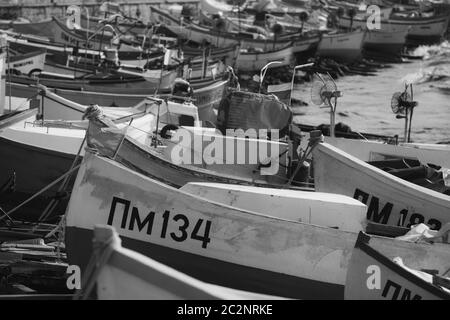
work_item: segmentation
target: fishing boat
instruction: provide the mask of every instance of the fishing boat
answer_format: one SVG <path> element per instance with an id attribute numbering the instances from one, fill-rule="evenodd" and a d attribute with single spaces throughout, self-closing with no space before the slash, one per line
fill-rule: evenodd
<path id="1" fill-rule="evenodd" d="M 381 27 L 380 31 L 391 33 L 396 33 L 408 30 L 407 39 L 407 44 L 432 44 L 440 41 L 447 29 L 448 20 L 448 16 L 428 17 L 424 17 L 408 18 L 395 16 L 391 16 L 388 18 L 381 20 Z M 353 17 L 353 23 L 351 18 L 347 16 L 344 16 L 339 19 L 339 24 L 341 27 L 348 28 L 352 25 L 353 28 L 358 28 L 367 29 L 367 17 Z"/>
<path id="2" fill-rule="evenodd" d="M 450 149 L 447 145 L 427 144 L 401 143 L 399 144 L 389 144 L 382 141 L 371 140 L 369 141 L 361 139 L 362 140 L 339 138 L 325 137 L 325 141 L 335 147 L 365 162 L 375 161 L 398 158 L 411 159 L 415 159 L 421 162 L 421 163 L 438 165 L 446 168 L 450 168 Z"/>
<path id="3" fill-rule="evenodd" d="M 321 57 L 332 58 L 339 61 L 346 62 L 354 62 L 358 60 L 362 57 L 362 52 L 365 35 L 365 31 L 352 31 L 354 32 L 342 33 L 335 33 L 323 34 L 320 42 L 317 49 L 317 55 Z"/>
<path id="4" fill-rule="evenodd" d="M 447 12 L 446 14 L 441 16 L 421 17 L 413 17 L 415 18 L 407 17 L 403 17 L 396 15 L 390 17 L 389 20 L 390 23 L 400 26 L 405 26 L 410 27 L 407 37 L 407 41 L 411 44 L 419 45 L 420 44 L 431 44 L 440 42 L 443 38 L 445 33 L 446 33 L 449 22 L 449 16 Z"/>
<path id="5" fill-rule="evenodd" d="M 265 66 L 270 62 L 277 61 L 277 67 L 288 66 L 294 63 L 293 48 L 293 44 L 289 44 L 284 48 L 276 50 L 265 51 L 245 49 L 241 49 L 236 60 L 236 69 L 240 71 L 247 72 L 253 72 L 261 70 Z"/>
<path id="6" fill-rule="evenodd" d="M 371 245 L 371 237 L 365 233 L 361 232 L 358 237 L 349 264 L 345 288 L 345 300 L 450 300 L 450 278 L 435 275 L 418 270 L 413 270 L 404 264 L 401 256 L 391 259 L 384 255 Z"/>
<path id="7" fill-rule="evenodd" d="M 159 126 L 157 122 L 147 129 L 145 133 L 129 128 L 126 133 L 121 133 L 113 137 L 103 132 L 105 127 L 115 128 L 94 117 L 90 121 L 88 140 L 93 142 L 89 145 L 103 155 L 114 154 L 116 161 L 136 170 L 142 174 L 177 188 L 181 187 L 189 182 L 213 182 L 283 188 L 295 188 L 302 180 L 296 175 L 295 186 L 287 185 L 289 178 L 293 173 L 293 166 L 295 156 L 286 139 L 279 139 L 273 136 L 274 140 L 269 140 L 266 133 L 268 128 L 283 131 L 289 124 L 291 114 L 288 107 L 274 97 L 242 92 L 235 92 L 229 94 L 219 110 L 220 115 L 226 109 L 224 119 L 217 128 L 200 127 L 195 121 L 169 124 L 165 126 Z M 208 152 L 214 148 L 214 159 L 209 159 Z M 259 129 L 265 129 L 261 136 L 257 135 Z M 270 114 L 278 114 L 276 119 L 271 118 Z M 154 139 L 158 139 L 160 146 L 154 144 Z M 154 134 L 158 128 L 162 128 L 159 134 Z M 153 118 L 158 119 L 156 113 Z"/>
<path id="8" fill-rule="evenodd" d="M 97 104 L 101 106 L 122 107 L 122 108 L 131 107 L 146 99 L 150 95 L 154 95 L 156 91 L 148 91 L 148 89 L 138 90 L 130 88 L 130 91 L 139 91 L 133 94 L 126 89 L 106 89 L 113 92 L 109 93 L 94 91 L 87 91 L 83 90 L 81 95 L 79 90 L 64 89 L 60 89 L 56 81 L 56 88 L 50 88 L 51 91 L 64 98 L 83 105 Z M 219 78 L 215 79 L 209 78 L 204 79 L 190 79 L 190 84 L 192 85 L 194 92 L 193 98 L 197 107 L 201 121 L 216 121 L 216 113 L 215 113 L 229 83 L 228 79 Z M 11 88 L 12 96 L 26 98 L 31 98 L 36 96 L 37 92 L 37 88 L 26 84 L 11 83 Z M 170 90 L 164 90 L 156 92 L 160 97 L 170 96 Z"/>
<path id="9" fill-rule="evenodd" d="M 84 270 L 91 254 L 93 229 L 96 224 L 107 224 L 115 227 L 122 239 L 124 247 L 134 250 L 199 280 L 240 290 L 293 298 L 318 299 L 343 299 L 346 273 L 351 251 L 357 239 L 357 233 L 336 229 L 333 224 L 319 226 L 285 217 L 283 211 L 276 210 L 269 215 L 247 210 L 206 199 L 182 190 L 176 189 L 142 175 L 117 163 L 113 160 L 87 152 L 78 174 L 67 212 L 66 241 L 69 263 L 77 265 Z M 440 273 L 450 268 L 450 254 L 447 244 L 416 243 L 375 236 L 373 242 L 374 247 L 388 257 L 405 256 L 405 263 L 413 268 L 430 266 L 430 260 Z M 355 199 L 333 195 L 333 202 L 339 202 L 349 210 L 356 207 L 361 208 Z M 311 217 L 321 215 L 333 219 L 339 219 L 334 210 L 311 212 Z M 299 200 L 297 208 L 308 213 L 310 200 Z M 257 193 L 270 197 L 271 191 L 262 187 Z M 329 194 L 323 194 L 322 202 L 328 202 L 331 198 Z"/>
<path id="10" fill-rule="evenodd" d="M 84 30 L 70 29 L 62 22 L 55 18 L 53 18 L 54 27 L 53 28 L 54 33 L 52 39 L 56 43 L 67 45 L 74 47 L 86 48 L 86 49 L 102 51 L 106 49 L 114 48 L 119 49 L 119 39 L 115 33 L 111 33 L 110 29 L 100 33 L 95 33 L 89 30 Z M 143 48 L 134 48 L 127 46 L 126 47 L 138 53 Z"/>
<path id="11" fill-rule="evenodd" d="M 12 72 L 23 74 L 27 75 L 37 71 L 41 71 L 44 70 L 46 51 L 39 50 L 37 51 L 31 52 L 24 54 L 19 54 L 11 55 L 8 61 L 10 70 Z"/>
<path id="12" fill-rule="evenodd" d="M 238 44 L 241 49 L 260 49 L 264 51 L 278 50 L 284 48 L 293 42 L 293 50 L 294 54 L 302 55 L 314 54 L 321 37 L 320 33 L 316 32 L 307 32 L 300 35 L 296 33 L 281 35 L 279 37 L 267 39 L 261 39 L 261 35 L 249 32 L 234 32 L 222 31 L 195 24 L 187 24 L 175 18 L 166 12 L 157 8 L 151 7 L 151 11 L 152 21 L 163 23 L 167 26 L 167 28 L 180 37 L 198 44 L 207 43 L 211 44 L 219 48 L 226 48 Z"/>
<path id="13" fill-rule="evenodd" d="M 168 129 L 175 132 L 178 128 L 186 141 L 199 141 L 195 144 L 183 146 L 181 151 L 179 141 L 172 141 L 171 137 L 162 138 L 162 146 L 158 148 L 151 144 L 152 137 L 150 133 L 155 130 L 156 122 L 144 132 L 129 127 L 126 134 L 120 134 L 113 137 L 103 133 L 104 123 L 92 119 L 89 129 L 88 141 L 92 143 L 89 145 L 101 154 L 108 155 L 114 154 L 116 161 L 136 170 L 142 174 L 177 188 L 181 187 L 189 182 L 210 182 L 283 187 L 287 180 L 286 172 L 281 165 L 276 166 L 278 162 L 282 164 L 287 162 L 288 145 L 284 142 L 223 135 L 214 128 L 186 127 L 180 128 L 171 124 L 166 128 L 162 127 L 160 134 L 164 137 Z M 219 146 L 223 150 L 219 160 L 207 164 L 203 155 L 212 145 Z M 271 174 L 265 175 L 262 163 L 270 160 L 274 163 L 270 166 L 278 172 Z M 259 154 L 250 162 L 250 151 L 255 148 L 268 151 L 265 155 Z M 245 157 L 243 163 L 238 164 L 238 158 Z"/>
<path id="14" fill-rule="evenodd" d="M 212 60 L 218 60 L 223 61 L 224 64 L 232 67 L 235 65 L 235 61 L 239 51 L 239 45 L 233 45 L 229 47 L 225 48 L 194 48 L 187 45 L 181 45 L 181 49 L 186 60 L 187 59 L 191 59 L 205 56 Z"/>
<path id="15" fill-rule="evenodd" d="M 408 33 L 408 29 L 400 30 L 401 31 L 391 32 L 374 30 L 372 31 L 367 31 L 365 39 L 364 38 L 363 49 L 366 51 L 384 54 L 392 55 L 396 55 L 400 54 L 405 45 Z"/>
<path id="16" fill-rule="evenodd" d="M 155 92 L 157 87 L 144 79 L 141 75 L 129 75 L 125 74 L 121 75 L 116 74 L 96 75 L 92 73 L 81 78 L 76 78 L 72 75 L 59 74 L 47 72 L 42 72 L 36 77 L 30 77 L 27 75 L 10 75 L 11 82 L 28 86 L 34 86 L 41 84 L 47 87 L 52 88 L 65 89 L 79 91 L 93 91 L 103 93 L 126 92 L 130 94 L 140 94 L 144 93 L 151 94 Z"/>
<path id="17" fill-rule="evenodd" d="M 50 45 L 63 46 L 75 48 L 78 52 L 84 49 L 100 52 L 104 50 L 116 49 L 118 52 L 118 58 L 126 64 L 142 67 L 146 60 L 151 59 L 155 52 L 160 53 L 158 48 L 151 50 L 143 50 L 141 43 L 117 34 L 117 31 L 109 29 L 101 32 L 98 29 L 95 33 L 89 30 L 70 29 L 60 20 L 53 18 L 51 22 L 45 22 L 50 25 L 44 34 L 31 28 L 31 32 L 25 33 L 45 38 L 40 40 L 46 40 Z M 29 36 L 27 41 L 32 42 Z"/>
<path id="18" fill-rule="evenodd" d="M 59 123 L 54 126 L 48 125 L 43 125 L 41 121 L 36 121 L 37 108 L 6 115 L 0 122 L 0 149 L 5 150 L 0 158 L 0 176 L 3 184 L 10 176 L 15 176 L 15 191 L 11 194 L 2 196 L 1 207 L 8 212 L 33 195 L 69 171 L 74 160 L 83 143 L 86 127 L 82 127 L 77 123 Z M 14 213 L 14 218 L 32 221 L 37 219 L 51 199 L 58 198 L 61 204 L 55 209 L 59 214 L 63 213 L 68 200 L 66 193 L 62 192 L 58 193 L 60 184 L 56 184 L 43 192 L 28 204 L 28 206 Z M 68 183 L 73 185 L 75 175 Z"/>
<path id="19" fill-rule="evenodd" d="M 361 160 L 327 143 L 320 143 L 313 151 L 314 177 L 315 190 L 322 192 L 335 192 L 354 197 L 367 205 L 367 218 L 372 221 L 384 224 L 407 227 L 423 222 L 438 230 L 441 226 L 450 221 L 450 197 L 443 193 L 412 183 Z"/>
<path id="20" fill-rule="evenodd" d="M 122 34 L 131 34 L 135 36 L 141 35 L 145 35 L 151 31 L 152 29 L 150 25 L 145 24 L 141 21 L 136 19 L 136 20 L 125 19 L 124 17 L 120 16 L 121 17 L 114 16 L 103 18 L 104 19 L 94 16 L 88 16 L 85 14 L 80 14 L 80 25 L 83 29 L 94 30 L 94 31 L 98 29 L 103 25 L 107 23 L 110 24 Z"/>
<path id="21" fill-rule="evenodd" d="M 46 59 L 46 63 L 51 62 L 65 65 L 67 62 L 68 56 L 74 56 L 78 51 L 78 55 L 82 56 L 94 61 L 100 59 L 101 54 L 97 51 L 89 50 L 81 48 L 76 49 L 76 48 L 54 43 L 47 38 L 40 37 L 34 35 L 22 34 L 14 32 L 1 30 L 1 34 L 5 35 L 10 49 L 23 53 L 27 53 L 33 51 L 45 50 L 47 52 Z"/>
<path id="22" fill-rule="evenodd" d="M 17 23 L 12 23 L 7 25 L 6 29 L 10 30 L 18 34 L 33 35 L 45 38 L 50 41 L 54 37 L 55 31 L 54 32 L 55 25 L 54 20 L 51 18 L 49 19 L 45 19 L 39 22 L 33 22 L 25 21 Z"/>
<path id="23" fill-rule="evenodd" d="M 38 106 L 34 103 L 34 108 L 5 115 L 0 119 L 0 149 L 7 150 L 0 159 L 0 176 L 3 184 L 10 176 L 15 175 L 15 192 L 8 196 L 2 197 L 2 201 L 9 202 L 2 209 L 11 210 L 38 192 L 43 190 L 30 203 L 15 214 L 26 220 L 36 220 L 51 200 L 58 199 L 58 205 L 54 214 L 63 214 L 68 201 L 67 194 L 71 191 L 74 180 L 75 174 L 67 182 L 64 190 L 60 190 L 61 182 L 51 185 L 72 169 L 82 158 L 84 154 L 84 140 L 88 123 L 87 119 L 83 121 L 81 116 L 88 107 L 79 105 L 47 93 L 43 92 L 43 97 Z M 102 112 L 106 115 L 120 127 L 127 124 L 130 119 L 143 116 L 154 103 L 154 101 L 145 100 L 132 108 L 103 108 Z M 183 110 L 189 109 L 187 105 Z M 139 128 L 135 122 L 135 127 Z"/>
<path id="24" fill-rule="evenodd" d="M 94 241 L 99 245 L 91 259 L 93 267 L 85 278 L 82 287 L 75 298 L 87 299 L 92 292 L 98 300 L 192 300 L 208 300 L 212 299 L 233 300 L 277 300 L 283 298 L 237 290 L 202 282 L 156 261 L 137 252 L 127 249 L 121 245 L 121 239 L 112 226 L 96 226 L 94 230 Z M 100 262 L 97 257 L 105 257 Z"/>

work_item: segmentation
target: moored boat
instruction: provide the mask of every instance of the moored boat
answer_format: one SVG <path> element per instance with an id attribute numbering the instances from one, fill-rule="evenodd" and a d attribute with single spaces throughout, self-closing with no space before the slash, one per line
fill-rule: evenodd
<path id="1" fill-rule="evenodd" d="M 363 47 L 364 50 L 377 53 L 386 54 L 396 55 L 400 54 L 405 45 L 408 32 L 408 30 L 406 29 L 402 31 L 388 32 L 375 30 L 367 32 L 364 40 Z"/>
<path id="2" fill-rule="evenodd" d="M 345 288 L 345 300 L 385 300 L 450 300 L 450 279 L 417 270 L 413 270 L 404 265 L 401 256 L 390 259 L 371 246 L 371 237 L 361 231 L 355 244 L 349 264 Z M 439 287 L 438 283 L 445 285 Z"/>
<path id="3" fill-rule="evenodd" d="M 171 95 L 169 90 L 163 90 L 156 92 L 147 88 L 142 89 L 136 88 L 107 88 L 103 86 L 105 91 L 110 91 L 109 93 L 103 92 L 82 90 L 82 95 L 80 90 L 58 88 L 58 81 L 54 81 L 55 88 L 48 88 L 58 95 L 64 98 L 83 105 L 97 104 L 101 106 L 122 107 L 131 107 L 139 103 L 151 95 L 157 94 L 162 97 Z M 193 86 L 195 103 L 198 108 L 201 121 L 210 121 L 214 122 L 216 119 L 216 115 L 214 111 L 218 106 L 223 97 L 225 90 L 229 83 L 228 79 L 219 78 L 215 79 L 209 78 L 203 79 L 190 79 L 190 84 Z M 36 96 L 36 88 L 28 84 L 36 83 L 33 79 L 26 78 L 23 84 L 11 82 L 11 88 L 12 96 L 26 98 L 31 98 Z"/>
<path id="4" fill-rule="evenodd" d="M 401 26 L 405 26 L 410 27 L 407 37 L 407 42 L 412 45 L 429 44 L 438 43 L 443 39 L 444 35 L 447 31 L 448 24 L 449 24 L 450 17 L 447 12 L 445 15 L 438 16 L 411 18 L 408 17 L 392 16 L 389 18 L 389 22 L 396 25 Z"/>
<path id="5" fill-rule="evenodd" d="M 237 290 L 215 285 L 200 281 L 141 254 L 125 248 L 121 244 L 121 240 L 114 228 L 107 226 L 96 226 L 94 230 L 94 240 L 96 244 L 103 244 L 96 247 L 95 252 L 91 259 L 93 268 L 85 275 L 83 289 L 78 292 L 77 298 L 87 299 L 95 287 L 95 295 L 98 300 L 176 300 L 180 299 L 187 300 L 207 300 L 211 299 L 240 300 L 250 300 L 283 299 L 278 297 Z M 100 262 L 97 257 L 105 257 Z"/>
<path id="6" fill-rule="evenodd" d="M 362 52 L 365 35 L 365 31 L 352 31 L 354 32 L 342 33 L 335 33 L 323 34 L 320 42 L 317 49 L 317 55 L 321 57 L 332 58 L 339 61 L 344 62 L 354 62 L 358 60 L 362 57 Z"/>
<path id="7" fill-rule="evenodd" d="M 286 34 L 271 38 L 264 37 L 263 40 L 260 35 L 249 32 L 229 32 L 225 30 L 220 30 L 191 23 L 187 24 L 180 20 L 172 16 L 167 12 L 158 8 L 151 7 L 152 21 L 165 24 L 168 29 L 182 38 L 198 44 L 208 43 L 220 48 L 226 48 L 235 45 L 239 45 L 240 49 L 249 50 L 259 49 L 265 52 L 273 50 L 279 50 L 286 47 L 292 42 L 293 44 L 293 53 L 299 55 L 303 55 L 302 58 L 314 54 L 321 37 L 320 32 L 307 32 L 299 35 L 298 33 Z"/>
<path id="8" fill-rule="evenodd" d="M 365 162 L 327 143 L 320 143 L 313 151 L 314 175 L 315 190 L 323 192 L 332 192 L 344 194 L 358 199 L 367 205 L 367 218 L 375 222 L 397 226 L 409 226 L 424 222 L 436 229 L 440 229 L 442 225 L 450 221 L 450 196 L 412 183 Z"/>
<path id="9" fill-rule="evenodd" d="M 72 178 L 68 180 L 64 189 L 60 190 L 61 182 L 50 185 L 62 177 L 81 160 L 84 154 L 84 140 L 88 123 L 87 121 L 82 121 L 82 114 L 89 108 L 48 93 L 43 97 L 39 107 L 5 115 L 0 122 L 0 148 L 7 151 L 0 159 L 0 177 L 6 180 L 11 175 L 15 174 L 15 191 L 9 195 L 2 197 L 2 207 L 8 212 L 33 195 L 35 199 L 16 212 L 15 216 L 28 220 L 36 220 L 50 201 L 56 199 L 58 203 L 53 216 L 63 214 L 68 200 L 67 195 L 71 192 L 76 171 L 72 174 Z M 130 119 L 141 117 L 155 105 L 153 101 L 145 100 L 133 108 L 103 108 L 102 111 L 120 127 L 127 124 Z"/>
<path id="10" fill-rule="evenodd" d="M 277 50 L 261 51 L 256 50 L 244 49 L 240 50 L 236 60 L 236 68 L 240 71 L 248 72 L 252 71 L 253 72 L 261 70 L 262 68 L 270 62 L 275 61 L 280 62 L 276 64 L 277 67 L 290 66 L 293 62 L 293 44 L 289 44 L 285 47 Z"/>
<path id="11" fill-rule="evenodd" d="M 392 16 L 381 20 L 381 26 L 380 31 L 392 33 L 400 32 L 408 30 L 408 32 L 406 41 L 408 46 L 409 45 L 432 44 L 440 41 L 446 31 L 448 22 L 448 16 L 428 17 L 419 17 L 411 18 Z M 344 16 L 339 19 L 339 26 L 349 29 L 352 24 L 353 28 L 359 28 L 366 29 L 367 25 L 367 19 L 363 17 L 355 17 L 351 20 L 349 16 Z"/>
<path id="12" fill-rule="evenodd" d="M 297 298 L 320 299 L 343 298 L 345 278 L 350 254 L 357 237 L 356 233 L 296 221 L 279 216 L 283 212 L 275 212 L 270 216 L 213 201 L 173 188 L 144 176 L 109 159 L 93 154 L 88 154 L 79 172 L 67 213 L 66 246 L 70 263 L 85 267 L 90 255 L 92 232 L 95 224 L 108 224 L 114 226 L 121 236 L 125 247 L 141 253 L 200 280 L 241 290 Z M 408 265 L 427 268 L 431 259 L 436 263 L 440 272 L 444 272 L 450 265 L 450 254 L 445 244 L 422 244 L 374 236 L 374 246 L 389 258 L 403 254 Z M 351 207 L 358 204 L 348 198 L 336 196 Z M 312 215 L 323 214 L 330 218 L 335 212 L 312 212 Z M 297 206 L 306 209 L 308 201 L 306 200 Z M 328 195 L 324 195 L 323 201 L 328 201 Z"/>
<path id="13" fill-rule="evenodd" d="M 30 52 L 26 54 L 18 54 L 10 56 L 9 61 L 8 59 L 10 71 L 14 72 L 28 75 L 34 72 L 38 72 L 44 70 L 46 51 L 38 50 L 39 51 Z"/>
<path id="14" fill-rule="evenodd" d="M 15 192 L 2 197 L 2 208 L 7 212 L 12 209 L 68 172 L 83 142 L 86 127 L 80 127 L 76 124 L 60 123 L 55 126 L 43 125 L 41 121 L 36 121 L 37 109 L 32 109 L 9 115 L 3 122 L 0 128 L 0 149 L 5 150 L 0 158 L 0 175 L 2 182 L 12 175 L 15 174 Z M 55 210 L 59 214 L 63 213 L 68 200 L 66 192 L 57 192 L 61 184 L 56 184 L 42 193 L 23 208 L 13 214 L 15 218 L 29 220 L 36 220 L 52 199 L 58 199 L 59 204 Z M 69 180 L 69 184 L 73 185 L 75 174 Z"/>
<path id="15" fill-rule="evenodd" d="M 373 140 L 371 141 L 351 139 L 325 137 L 325 142 L 326 142 L 343 151 L 354 156 L 359 159 L 366 162 L 397 158 L 416 159 L 422 163 L 438 165 L 446 168 L 450 168 L 450 147 L 445 145 L 429 144 L 413 144 L 409 143 L 391 144 Z"/>

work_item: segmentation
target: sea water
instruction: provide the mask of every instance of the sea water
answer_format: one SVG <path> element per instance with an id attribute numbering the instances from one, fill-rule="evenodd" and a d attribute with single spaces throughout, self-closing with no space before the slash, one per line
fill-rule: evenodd
<path id="1" fill-rule="evenodd" d="M 450 144 L 450 46 L 447 41 L 439 46 L 417 48 L 414 54 L 424 56 L 424 60 L 411 60 L 407 63 L 391 64 L 390 68 L 380 69 L 375 76 L 363 76 L 357 75 L 341 77 L 336 82 L 338 88 L 344 95 L 338 99 L 336 111 L 336 123 L 343 122 L 355 131 L 387 135 L 398 135 L 403 139 L 405 120 L 397 119 L 391 109 L 391 97 L 395 92 L 404 90 L 406 82 L 413 83 L 413 90 L 414 100 L 419 103 L 413 114 L 411 132 L 411 141 L 425 143 L 445 143 Z M 329 108 L 321 108 L 311 103 L 311 83 L 294 86 L 296 90 L 293 96 L 308 103 L 308 107 L 294 107 L 294 122 L 313 125 L 329 124 Z"/>

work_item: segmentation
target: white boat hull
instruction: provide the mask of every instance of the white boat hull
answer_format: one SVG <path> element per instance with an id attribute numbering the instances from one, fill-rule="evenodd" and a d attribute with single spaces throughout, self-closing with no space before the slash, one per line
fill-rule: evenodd
<path id="1" fill-rule="evenodd" d="M 14 70 L 16 70 L 23 74 L 27 75 L 34 71 L 43 71 L 45 62 L 46 52 L 42 51 L 40 52 L 32 53 L 19 56 L 16 60 L 14 56 L 9 63 L 9 67 Z"/>
<path id="2" fill-rule="evenodd" d="M 383 160 L 391 158 L 399 158 L 416 159 L 423 163 L 429 163 L 441 166 L 445 168 L 450 168 L 450 146 L 430 144 L 401 144 L 397 145 L 384 143 L 380 142 L 351 139 L 325 137 L 325 141 L 333 146 L 346 152 L 365 162 Z"/>
<path id="3" fill-rule="evenodd" d="M 263 52 L 251 52 L 241 51 L 238 56 L 236 62 L 236 68 L 241 71 L 257 71 L 261 70 L 264 66 L 270 62 L 275 61 L 281 62 L 273 66 L 275 67 L 290 66 L 293 62 L 293 46 L 289 46 L 279 51 Z"/>
<path id="4" fill-rule="evenodd" d="M 276 217 L 276 213 L 270 216 L 221 204 L 170 187 L 143 176 L 108 159 L 88 153 L 78 175 L 67 213 L 66 246 L 70 263 L 84 267 L 89 257 L 93 227 L 98 224 L 113 225 L 121 236 L 124 246 L 141 253 L 200 280 L 241 290 L 287 297 L 317 299 L 342 298 L 348 261 L 358 234 L 330 228 L 307 224 Z M 376 237 L 374 241 L 375 247 L 389 257 L 397 256 L 401 251 L 413 268 L 427 259 L 442 267 L 441 273 L 450 267 L 450 253 L 444 245 L 424 245 Z"/>
<path id="5" fill-rule="evenodd" d="M 436 229 L 440 229 L 441 226 L 450 221 L 450 197 L 432 190 L 414 184 L 394 176 L 363 161 L 327 143 L 321 143 L 314 149 L 313 154 L 315 187 L 317 191 L 338 193 L 350 196 L 360 200 L 368 206 L 367 213 L 367 218 L 375 222 L 391 225 L 395 225 L 408 227 L 421 222 L 428 224 Z"/>
<path id="6" fill-rule="evenodd" d="M 318 47 L 317 51 L 317 55 L 324 57 L 332 58 L 340 61 L 347 62 L 353 62 L 361 58 L 362 52 L 362 47 L 365 35 L 365 32 L 361 31 L 356 31 L 356 32 L 340 34 L 324 34 Z"/>
<path id="7" fill-rule="evenodd" d="M 252 300 L 281 299 L 277 297 L 247 292 L 209 284 L 188 276 L 143 255 L 121 246 L 120 238 L 113 228 L 106 226 L 97 226 L 94 231 L 96 243 L 103 243 L 102 250 L 97 251 L 99 255 L 107 255 L 107 259 L 95 269 L 98 273 L 96 281 L 97 299 L 102 300 L 206 300 L 213 299 Z"/>

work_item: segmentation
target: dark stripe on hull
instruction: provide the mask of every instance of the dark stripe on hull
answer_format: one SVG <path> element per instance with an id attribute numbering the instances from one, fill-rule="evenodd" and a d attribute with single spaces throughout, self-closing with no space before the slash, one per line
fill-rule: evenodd
<path id="1" fill-rule="evenodd" d="M 136 251 L 191 276 L 203 281 L 215 284 L 258 293 L 301 299 L 344 299 L 344 286 L 295 277 L 288 275 L 213 259 L 129 238 L 121 236 L 123 247 Z M 66 249 L 68 254 L 69 264 L 79 265 L 83 271 L 91 254 L 93 234 L 92 230 L 70 227 L 66 227 Z"/>
<path id="2" fill-rule="evenodd" d="M 408 34 L 406 40 L 406 45 L 411 47 L 412 46 L 426 45 L 437 44 L 441 42 L 443 38 L 441 35 L 420 36 L 417 36 Z"/>
<path id="3" fill-rule="evenodd" d="M 362 50 L 352 50 L 338 49 L 334 50 L 328 49 L 324 49 L 326 50 L 318 50 L 317 55 L 321 57 L 331 58 L 338 61 L 343 62 L 352 62 L 356 61 L 361 58 L 362 52 Z"/>
<path id="4" fill-rule="evenodd" d="M 298 52 L 294 52 L 294 56 L 296 60 L 297 63 L 302 63 L 307 62 L 308 59 L 315 56 L 317 51 L 318 45 L 318 43 L 313 45 L 307 50 Z"/>
<path id="5" fill-rule="evenodd" d="M 379 43 L 364 43 L 363 48 L 366 51 L 379 53 L 386 54 L 400 54 L 404 46 L 404 44 Z"/>
<path id="6" fill-rule="evenodd" d="M 15 206 L 49 184 L 69 170 L 75 157 L 74 155 L 67 154 L 43 149 L 5 139 L 0 137 L 0 150 L 4 150 L 0 158 L 0 183 L 6 181 L 12 172 L 16 172 L 16 190 L 13 194 L 3 195 L 0 204 L 3 209 L 7 211 Z M 29 220 L 35 219 L 40 212 L 47 204 L 50 199 L 56 194 L 59 184 L 53 187 L 15 213 L 13 217 Z M 58 214 L 64 214 L 68 199 L 62 199 L 61 205 L 58 209 Z M 71 191 L 76 175 L 76 171 L 69 181 L 67 191 Z"/>

